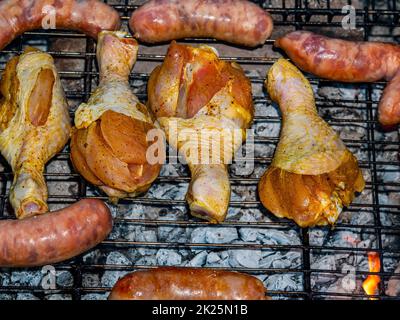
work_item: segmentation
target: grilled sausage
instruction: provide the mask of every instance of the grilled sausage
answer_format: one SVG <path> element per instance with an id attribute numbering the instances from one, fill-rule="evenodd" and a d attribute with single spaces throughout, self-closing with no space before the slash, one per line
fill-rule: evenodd
<path id="1" fill-rule="evenodd" d="M 22 220 L 10 220 L 0 221 L 0 267 L 25 267 L 40 266 L 59 262 L 71 258 L 84 252 L 90 249 L 103 240 L 110 232 L 112 228 L 112 217 L 108 208 L 102 201 L 93 199 L 84 199 L 68 207 L 58 211 Z"/>
<path id="2" fill-rule="evenodd" d="M 205 269 L 170 267 L 163 267 L 152 270 L 138 271 L 129 274 L 120 279 L 115 285 L 110 293 L 109 300 L 267 300 L 265 287 L 262 282 L 258 279 L 249 275 L 243 274 L 237 272 Z"/>
<path id="3" fill-rule="evenodd" d="M 379 121 L 384 125 L 392 125 L 400 123 L 400 97 L 397 89 L 400 85 L 400 76 L 395 76 L 399 73 L 400 67 L 400 46 L 388 43 L 378 42 L 354 42 L 343 40 L 330 38 L 305 31 L 297 31 L 288 34 L 281 38 L 275 41 L 275 46 L 283 49 L 296 65 L 303 70 L 314 74 L 320 77 L 332 80 L 346 82 L 372 82 L 382 80 L 390 81 L 383 94 L 379 107 Z"/>
<path id="4" fill-rule="evenodd" d="M 2 0 L 0 4 L 0 51 L 15 38 L 26 31 L 42 28 L 54 28 L 77 30 L 97 39 L 97 33 L 103 30 L 117 30 L 120 26 L 120 20 L 118 12 L 103 2 L 96 0 Z M 54 27 L 51 23 L 55 23 Z"/>
<path id="5" fill-rule="evenodd" d="M 281 38 L 275 40 L 275 46 L 283 49 L 292 60 L 303 70 L 314 74 L 321 77 L 333 80 L 347 82 L 370 82 L 384 79 L 389 80 L 393 78 L 400 66 L 400 47 L 393 44 L 376 42 L 355 42 L 331 38 L 305 31 L 297 31 L 288 34 Z"/>
<path id="6" fill-rule="evenodd" d="M 264 44 L 265 40 L 270 36 L 273 28 L 273 22 L 271 16 L 256 4 L 243 0 L 151 0 L 134 12 L 130 20 L 130 25 L 135 37 L 145 42 L 152 43 L 162 42 L 189 37 L 213 38 L 233 43 L 252 47 Z"/>

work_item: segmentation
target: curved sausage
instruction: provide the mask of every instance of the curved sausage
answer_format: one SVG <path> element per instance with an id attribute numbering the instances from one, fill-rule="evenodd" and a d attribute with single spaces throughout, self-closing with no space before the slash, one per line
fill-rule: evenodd
<path id="1" fill-rule="evenodd" d="M 387 85 L 383 92 L 381 99 L 378 106 L 379 113 L 378 115 L 380 123 L 386 126 L 391 126 L 400 123 L 400 68 L 398 72 L 393 78 Z"/>
<path id="2" fill-rule="evenodd" d="M 271 16 L 256 4 L 243 0 L 151 0 L 134 12 L 130 19 L 129 23 L 135 37 L 145 42 L 151 43 L 164 42 L 188 37 L 213 38 L 233 43 L 252 47 L 264 44 L 265 40 L 270 37 L 273 27 L 273 22 Z"/>
<path id="3" fill-rule="evenodd" d="M 55 263 L 69 259 L 90 249 L 102 241 L 110 232 L 112 228 L 112 217 L 110 211 L 104 202 L 94 199 L 84 199 L 68 207 L 55 212 L 52 212 L 23 220 L 10 220 L 0 221 L 0 267 L 25 267 L 40 266 Z"/>
<path id="4" fill-rule="evenodd" d="M 96 0 L 12 0 L 2 0 L 0 4 L 0 51 L 14 39 L 14 38 L 23 33 L 30 30 L 44 28 L 52 28 L 77 30 L 97 39 L 97 33 L 103 30 L 117 30 L 120 26 L 120 20 L 118 12 L 103 2 Z"/>
<path id="5" fill-rule="evenodd" d="M 332 80 L 346 82 L 372 82 L 382 80 L 390 81 L 383 94 L 379 107 L 379 121 L 384 125 L 392 125 L 400 122 L 400 96 L 397 89 L 400 85 L 400 77 L 396 76 L 400 68 L 400 46 L 388 43 L 378 42 L 355 42 L 331 38 L 305 31 L 297 31 L 288 34 L 281 38 L 275 41 L 275 46 L 283 49 L 292 61 L 304 71 L 312 73 L 320 77 Z"/>
<path id="6" fill-rule="evenodd" d="M 110 293 L 109 300 L 264 300 L 268 299 L 265 294 L 266 292 L 264 285 L 260 280 L 250 275 L 229 271 L 206 269 L 171 267 L 161 267 L 153 270 L 137 271 L 129 274 L 120 279 L 115 285 Z"/>

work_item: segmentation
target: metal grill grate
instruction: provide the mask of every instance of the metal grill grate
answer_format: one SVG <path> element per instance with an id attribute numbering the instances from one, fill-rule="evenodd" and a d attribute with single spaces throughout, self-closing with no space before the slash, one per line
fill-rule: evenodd
<path id="1" fill-rule="evenodd" d="M 317 93 L 316 99 L 320 114 L 340 133 L 347 146 L 357 155 L 367 181 L 366 190 L 342 215 L 334 229 L 321 228 L 301 229 L 290 221 L 275 218 L 261 206 L 256 193 L 258 179 L 271 160 L 279 135 L 280 118 L 262 87 L 266 72 L 280 54 L 272 50 L 273 41 L 280 35 L 296 29 L 316 30 L 327 34 L 369 40 L 397 40 L 400 9 L 396 1 L 268 0 L 258 2 L 272 14 L 275 22 L 275 31 L 263 48 L 249 51 L 224 45 L 212 40 L 191 39 L 182 41 L 188 43 L 207 43 L 217 46 L 223 58 L 243 65 L 253 84 L 255 105 L 257 110 L 255 120 L 255 172 L 247 177 L 231 175 L 233 193 L 240 196 L 233 196 L 227 221 L 216 227 L 190 217 L 183 198 L 168 197 L 168 192 L 186 188 L 189 178 L 187 168 L 178 165 L 175 174 L 166 171 L 159 177 L 149 193 L 134 199 L 125 199 L 115 209 L 115 230 L 109 238 L 91 252 L 70 261 L 56 265 L 57 279 L 62 279 L 55 289 L 45 289 L 40 285 L 41 269 L 11 270 L 0 270 L 0 298 L 55 298 L 78 299 L 105 298 L 113 284 L 111 279 L 115 280 L 124 273 L 139 269 L 155 267 L 161 260 L 150 258 L 162 249 L 170 249 L 182 257 L 178 264 L 183 264 L 202 252 L 208 254 L 226 252 L 235 255 L 235 251 L 243 250 L 264 256 L 278 254 L 287 260 L 289 251 L 296 262 L 294 266 L 276 262 L 266 267 L 239 264 L 231 269 L 260 276 L 268 286 L 285 276 L 298 285 L 288 284 L 284 289 L 270 290 L 269 294 L 276 298 L 301 299 L 353 298 L 368 299 L 361 289 L 361 283 L 368 274 L 368 266 L 356 262 L 365 259 L 369 251 L 378 252 L 382 267 L 378 299 L 394 299 L 385 294 L 389 278 L 394 276 L 394 270 L 400 261 L 400 198 L 395 194 L 400 194 L 400 163 L 397 157 L 400 145 L 398 132 L 382 133 L 375 119 L 377 105 L 384 82 L 354 85 L 337 83 L 308 76 Z M 1 69 L 12 54 L 20 53 L 27 43 L 43 46 L 55 57 L 71 108 L 71 116 L 79 103 L 88 99 L 98 80 L 94 41 L 80 34 L 64 31 L 39 31 L 26 33 L 0 53 Z M 67 147 L 48 164 L 45 177 L 49 185 L 49 204 L 52 209 L 64 206 L 84 197 L 105 198 L 73 171 L 69 158 L 69 148 Z M 233 232 L 260 232 L 273 230 L 293 235 L 294 242 L 264 241 L 241 241 L 241 235 L 234 242 L 214 241 L 193 242 L 193 231 L 206 227 L 216 233 L 225 228 Z M 163 61 L 166 46 L 140 46 L 138 62 L 131 76 L 131 84 L 140 100 L 146 101 L 146 82 L 152 68 Z M 349 270 L 339 263 L 327 269 L 317 263 L 322 256 L 338 260 L 353 257 L 354 265 L 355 288 L 347 291 L 320 289 L 320 278 L 344 282 Z M 4 219 L 13 216 L 8 199 L 8 191 L 12 175 L 10 168 L 2 158 L 0 164 L 0 217 Z M 343 6 L 348 4 L 356 8 L 357 30 L 344 31 L 341 24 Z M 130 15 L 143 1 L 107 1 L 118 10 L 123 18 L 125 28 Z M 359 236 L 355 244 L 350 241 L 348 245 L 337 245 L 333 238 Z M 110 259 L 111 252 L 123 254 L 126 259 Z M 227 268 L 221 261 L 220 267 Z"/>

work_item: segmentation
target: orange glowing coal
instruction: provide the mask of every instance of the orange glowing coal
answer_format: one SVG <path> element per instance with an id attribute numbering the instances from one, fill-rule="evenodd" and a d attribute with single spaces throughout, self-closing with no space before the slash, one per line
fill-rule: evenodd
<path id="1" fill-rule="evenodd" d="M 369 275 L 363 283 L 362 286 L 365 292 L 369 295 L 377 295 L 378 293 L 378 286 L 381 280 L 379 276 L 377 275 Z M 380 272 L 381 266 L 379 256 L 379 254 L 375 252 L 369 252 L 368 255 L 369 271 L 372 272 Z"/>

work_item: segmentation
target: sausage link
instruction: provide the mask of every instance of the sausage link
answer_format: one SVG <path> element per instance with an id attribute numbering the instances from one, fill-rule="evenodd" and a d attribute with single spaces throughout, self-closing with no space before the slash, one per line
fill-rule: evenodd
<path id="1" fill-rule="evenodd" d="M 384 79 L 389 80 L 395 76 L 400 65 L 400 48 L 396 45 L 379 42 L 355 42 L 331 38 L 305 31 L 294 31 L 275 41 L 275 46 L 283 49 L 295 64 L 303 70 L 314 74 L 320 77 L 343 82 L 371 82 Z"/>
<path id="2" fill-rule="evenodd" d="M 267 299 L 265 294 L 266 290 L 262 282 L 258 279 L 249 275 L 236 272 L 206 269 L 171 267 L 161 267 L 153 270 L 137 271 L 129 274 L 120 279 L 113 288 L 108 300 L 263 300 Z"/>
<path id="3" fill-rule="evenodd" d="M 399 123 L 400 123 L 400 69 L 396 76 L 391 79 L 384 90 L 380 101 L 378 106 L 379 114 L 379 121 L 382 125 L 390 127 Z"/>
<path id="4" fill-rule="evenodd" d="M 283 49 L 292 61 L 304 71 L 309 72 L 323 78 L 337 81 L 348 82 L 372 82 L 386 79 L 389 83 L 383 93 L 379 106 L 379 120 L 382 125 L 387 126 L 391 126 L 400 123 L 400 46 L 388 43 L 378 42 L 354 42 L 343 40 L 330 38 L 305 31 L 296 31 L 286 35 L 275 42 L 275 46 Z"/>
<path id="5" fill-rule="evenodd" d="M 110 232 L 112 228 L 112 217 L 110 211 L 104 202 L 94 199 L 84 199 L 68 207 L 55 212 L 52 212 L 23 220 L 10 220 L 0 221 L 0 267 L 25 267 L 40 266 L 55 263 L 69 259 L 90 249 L 102 241 Z"/>
<path id="6" fill-rule="evenodd" d="M 130 25 L 135 37 L 145 42 L 151 43 L 164 42 L 188 37 L 211 38 L 251 47 L 264 44 L 265 40 L 270 37 L 273 27 L 273 22 L 271 16 L 256 4 L 243 0 L 151 0 L 134 12 L 130 20 Z"/>
<path id="7" fill-rule="evenodd" d="M 26 31 L 44 27 L 52 28 L 52 23 L 55 22 L 55 28 L 76 30 L 84 33 L 96 39 L 98 33 L 103 30 L 117 30 L 120 26 L 120 20 L 118 12 L 103 2 L 96 0 L 11 0 L 2 0 L 0 4 L 0 51 L 16 37 Z"/>

